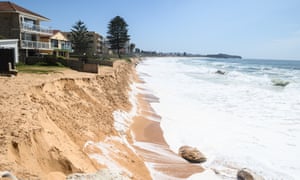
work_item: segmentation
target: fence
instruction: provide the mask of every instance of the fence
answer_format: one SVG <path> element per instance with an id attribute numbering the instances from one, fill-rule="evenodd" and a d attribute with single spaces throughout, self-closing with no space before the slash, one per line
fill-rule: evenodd
<path id="1" fill-rule="evenodd" d="M 86 59 L 76 60 L 64 59 L 52 57 L 27 57 L 25 63 L 25 64 L 32 65 L 39 63 L 44 63 L 48 65 L 57 65 L 57 63 L 59 63 L 65 66 L 78 71 L 87 72 L 98 73 L 98 65 L 109 66 L 113 67 L 113 61 L 105 60 L 98 60 Z"/>

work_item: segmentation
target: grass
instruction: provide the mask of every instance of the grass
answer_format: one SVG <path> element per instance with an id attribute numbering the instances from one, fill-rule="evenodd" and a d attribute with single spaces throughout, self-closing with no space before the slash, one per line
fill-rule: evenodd
<path id="1" fill-rule="evenodd" d="M 17 68 L 18 72 L 28 73 L 41 74 L 58 73 L 64 70 L 65 69 L 66 69 L 65 67 L 53 66 L 34 65 L 17 65 Z"/>

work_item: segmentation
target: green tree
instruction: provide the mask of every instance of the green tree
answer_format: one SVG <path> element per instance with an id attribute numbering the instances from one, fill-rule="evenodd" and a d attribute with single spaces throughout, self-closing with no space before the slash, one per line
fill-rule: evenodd
<path id="1" fill-rule="evenodd" d="M 117 51 L 119 58 L 121 57 L 120 52 L 121 49 L 125 48 L 126 43 L 130 40 L 130 36 L 128 34 L 128 28 L 127 30 L 128 25 L 127 24 L 123 18 L 119 16 L 116 16 L 109 22 L 108 26 L 108 30 L 107 34 L 108 34 L 107 38 L 109 42 L 111 49 L 116 50 L 118 50 Z"/>
<path id="2" fill-rule="evenodd" d="M 73 46 L 74 52 L 75 54 L 82 55 L 87 53 L 88 47 L 88 40 L 89 42 L 88 32 L 87 28 L 83 21 L 79 20 L 72 26 L 71 33 L 71 41 Z"/>

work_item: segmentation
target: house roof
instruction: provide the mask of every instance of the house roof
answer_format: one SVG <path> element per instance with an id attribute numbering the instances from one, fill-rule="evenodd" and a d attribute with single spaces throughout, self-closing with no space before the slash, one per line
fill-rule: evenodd
<path id="1" fill-rule="evenodd" d="M 51 20 L 41 15 L 31 11 L 27 9 L 13 3 L 8 1 L 1 1 L 0 4 L 0 13 L 3 12 L 9 12 L 22 13 L 37 17 L 38 18 L 42 20 Z"/>
<path id="2" fill-rule="evenodd" d="M 63 33 L 59 30 L 53 30 L 53 34 L 55 34 L 59 32 Z"/>

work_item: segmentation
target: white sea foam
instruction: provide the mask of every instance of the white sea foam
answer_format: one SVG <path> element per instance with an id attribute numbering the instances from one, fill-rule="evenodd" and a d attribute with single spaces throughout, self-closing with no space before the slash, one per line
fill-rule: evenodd
<path id="1" fill-rule="evenodd" d="M 125 172 L 130 178 L 133 174 L 125 168 L 120 165 L 114 158 L 119 158 L 114 156 L 121 152 L 119 152 L 118 148 L 115 147 L 114 144 L 116 142 L 126 145 L 130 150 L 136 154 L 136 151 L 130 144 L 127 140 L 126 132 L 128 131 L 129 127 L 132 122 L 132 118 L 137 114 L 137 100 L 136 96 L 138 92 L 137 84 L 133 82 L 130 86 L 131 90 L 129 93 L 129 100 L 132 106 L 130 112 L 128 112 L 121 110 L 116 110 L 113 112 L 114 124 L 114 128 L 118 131 L 119 135 L 120 136 L 115 136 L 107 137 L 103 142 L 99 142 L 87 141 L 84 146 L 83 150 L 84 150 L 89 146 L 100 149 L 102 153 L 101 154 L 97 153 L 90 153 L 89 156 L 90 158 L 94 159 L 100 164 L 106 165 L 109 169 L 116 170 L 119 172 Z"/>
<path id="2" fill-rule="evenodd" d="M 177 152 L 179 147 L 183 145 L 189 145 L 198 147 L 208 157 L 208 161 L 204 165 L 215 169 L 228 178 L 235 177 L 237 169 L 244 167 L 250 168 L 267 179 L 300 179 L 300 173 L 300 120 L 300 71 L 269 66 L 263 64 L 259 65 L 224 62 L 214 62 L 193 59 L 191 64 L 191 59 L 186 60 L 173 58 L 151 58 L 141 63 L 137 68 L 138 72 L 146 72 L 147 76 L 140 74 L 155 96 L 161 99 L 159 103 L 152 103 L 153 108 L 162 118 L 161 125 L 166 139 L 173 151 Z M 285 87 L 274 87 L 271 80 L 275 78 L 283 79 L 291 82 Z M 219 69 L 226 71 L 226 76 L 214 73 Z"/>
<path id="3" fill-rule="evenodd" d="M 129 100 L 132 106 L 130 112 L 128 112 L 121 110 L 117 110 L 113 112 L 114 122 L 114 126 L 117 131 L 121 134 L 124 135 L 129 128 L 130 125 L 132 121 L 132 119 L 137 113 L 137 99 L 136 95 L 137 95 L 139 90 L 138 90 L 137 86 L 139 85 L 136 83 L 132 83 L 130 86 L 131 90 L 129 93 Z"/>
<path id="4" fill-rule="evenodd" d="M 124 140 L 119 137 L 108 137 L 103 141 L 105 142 L 97 142 L 89 141 L 85 143 L 84 148 L 84 149 L 88 147 L 89 146 L 98 148 L 102 152 L 101 154 L 97 153 L 92 153 L 88 154 L 90 158 L 94 159 L 100 164 L 107 166 L 108 169 L 117 171 L 118 172 L 127 174 L 129 177 L 132 176 L 132 173 L 118 163 L 114 158 L 114 157 L 117 158 L 119 157 L 115 157 L 119 152 L 117 148 L 115 148 L 112 142 L 114 141 L 123 142 L 123 141 Z"/>

